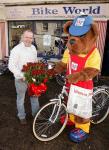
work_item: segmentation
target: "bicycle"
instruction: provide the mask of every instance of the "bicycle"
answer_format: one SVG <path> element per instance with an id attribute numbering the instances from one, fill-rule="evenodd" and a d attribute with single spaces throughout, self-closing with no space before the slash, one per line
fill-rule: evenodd
<path id="1" fill-rule="evenodd" d="M 39 62 L 44 63 L 47 69 L 53 69 L 55 66 L 55 62 L 49 60 L 51 59 L 47 56 L 43 57 Z"/>
<path id="2" fill-rule="evenodd" d="M 5 56 L 4 59 L 0 60 L 0 75 L 3 75 L 9 72 L 8 65 L 8 61 L 9 57 Z"/>
<path id="3" fill-rule="evenodd" d="M 94 88 L 94 92 L 92 104 L 92 110 L 93 108 L 91 122 L 94 124 L 98 124 L 104 121 L 108 115 L 109 113 L 109 87 L 104 85 L 100 86 L 98 86 Z"/>
<path id="4" fill-rule="evenodd" d="M 67 123 L 68 119 L 68 114 L 65 99 L 64 101 L 64 96 L 66 96 L 68 97 L 67 87 L 64 85 L 61 92 L 58 96 L 58 98 L 56 98 L 52 99 L 39 110 L 34 119 L 33 124 L 33 131 L 34 135 L 38 140 L 43 141 L 49 141 L 59 136 L 59 135 L 64 129 Z M 109 87 L 105 86 L 99 86 L 94 88 L 94 93 L 92 99 L 92 115 L 91 122 L 94 124 L 102 123 L 107 116 L 109 112 L 109 93 L 108 91 Z M 65 119 L 63 124 L 61 124 L 60 119 L 61 116 L 65 115 Z"/>

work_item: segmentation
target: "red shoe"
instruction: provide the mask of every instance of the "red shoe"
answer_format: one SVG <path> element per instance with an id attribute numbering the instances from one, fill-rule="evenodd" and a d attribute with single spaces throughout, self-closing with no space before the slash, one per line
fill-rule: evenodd
<path id="1" fill-rule="evenodd" d="M 69 126 L 73 126 L 74 124 L 70 119 L 68 116 L 68 120 L 66 125 Z M 64 115 L 60 117 L 60 120 L 61 124 L 64 124 L 65 120 L 65 115 Z"/>

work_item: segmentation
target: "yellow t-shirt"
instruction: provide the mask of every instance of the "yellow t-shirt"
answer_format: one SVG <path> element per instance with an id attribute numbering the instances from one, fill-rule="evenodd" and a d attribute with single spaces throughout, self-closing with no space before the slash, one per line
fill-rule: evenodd
<path id="1" fill-rule="evenodd" d="M 100 70 L 101 59 L 100 54 L 97 48 L 95 48 L 95 49 L 88 58 L 88 59 L 85 64 L 85 68 L 88 67 L 96 68 L 96 69 Z M 66 49 L 63 55 L 62 62 L 64 63 L 68 63 L 69 57 L 69 51 L 70 50 Z M 78 56 L 84 57 L 87 55 L 82 54 Z"/>

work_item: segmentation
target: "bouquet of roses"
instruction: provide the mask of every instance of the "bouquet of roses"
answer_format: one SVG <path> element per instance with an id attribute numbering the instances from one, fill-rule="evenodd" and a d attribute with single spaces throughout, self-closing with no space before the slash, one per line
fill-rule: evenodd
<path id="1" fill-rule="evenodd" d="M 27 64 L 23 66 L 22 72 L 24 72 L 24 76 L 26 81 L 28 84 L 28 92 L 30 96 L 39 96 L 43 93 L 46 92 L 47 88 L 47 85 L 46 84 L 48 80 L 52 78 L 55 73 L 53 69 L 49 69 L 48 71 L 46 64 L 38 62 L 36 63 L 27 63 Z"/>

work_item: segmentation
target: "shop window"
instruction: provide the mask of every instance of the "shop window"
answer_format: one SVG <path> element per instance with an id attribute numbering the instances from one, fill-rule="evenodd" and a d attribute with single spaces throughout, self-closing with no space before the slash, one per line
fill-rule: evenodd
<path id="1" fill-rule="evenodd" d="M 56 25 L 56 29 L 61 29 L 62 27 L 61 23 L 59 21 Z"/>
<path id="2" fill-rule="evenodd" d="M 43 31 L 48 31 L 48 23 L 47 22 L 43 22 Z"/>
<path id="3" fill-rule="evenodd" d="M 22 34 L 24 30 L 29 29 L 33 29 L 33 24 L 35 24 L 31 21 L 10 21 L 8 25 L 9 25 L 9 48 L 10 50 L 20 42 L 21 34 Z"/>
<path id="4" fill-rule="evenodd" d="M 61 36 L 62 32 L 62 26 L 61 22 L 57 22 L 59 23 L 56 23 L 56 29 L 54 31 L 54 35 L 57 36 Z"/>

